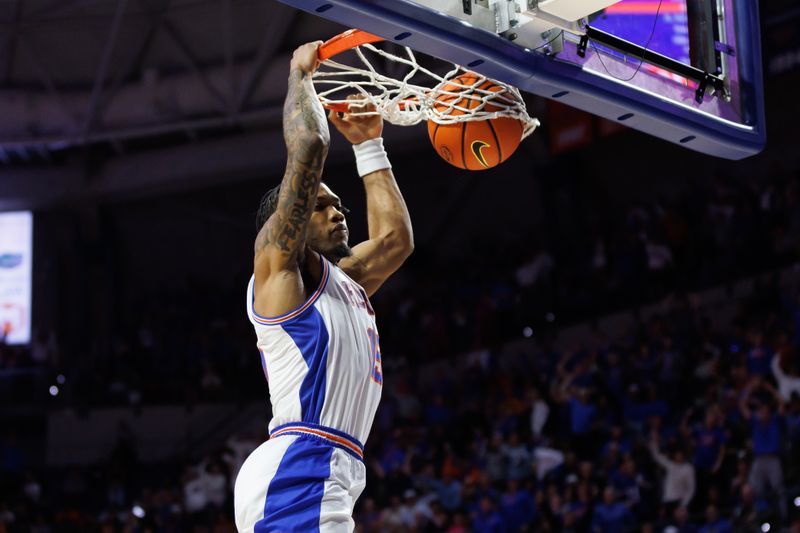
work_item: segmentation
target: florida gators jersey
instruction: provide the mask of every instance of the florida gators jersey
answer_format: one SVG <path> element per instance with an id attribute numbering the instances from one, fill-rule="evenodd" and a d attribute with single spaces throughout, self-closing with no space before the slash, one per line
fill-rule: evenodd
<path id="1" fill-rule="evenodd" d="M 329 427 L 352 436 L 362 443 L 366 441 L 380 400 L 383 378 L 378 332 L 374 313 L 364 289 L 338 267 L 321 256 L 322 274 L 318 285 L 312 295 L 295 310 L 277 317 L 269 318 L 257 314 L 254 309 L 254 276 L 250 281 L 247 291 L 248 316 L 255 329 L 263 368 L 268 381 L 273 416 L 269 425 L 270 430 L 289 423 L 301 422 Z"/>

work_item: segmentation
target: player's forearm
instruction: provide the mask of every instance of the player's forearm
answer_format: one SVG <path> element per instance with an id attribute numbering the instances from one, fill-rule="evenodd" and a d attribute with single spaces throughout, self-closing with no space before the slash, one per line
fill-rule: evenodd
<path id="1" fill-rule="evenodd" d="M 367 197 L 368 231 L 370 239 L 382 239 L 387 247 L 399 252 L 410 254 L 414 247 L 412 226 L 408 210 L 391 169 L 384 169 L 370 173 L 363 177 Z"/>
<path id="2" fill-rule="evenodd" d="M 285 140 L 287 148 L 287 166 L 282 182 L 276 210 L 268 222 L 262 245 L 272 244 L 283 253 L 293 255 L 301 251 L 305 243 L 307 226 L 314 208 L 321 180 L 323 165 L 328 151 L 329 135 L 326 118 L 311 81 L 311 76 L 294 68 L 290 74 L 283 119 Z"/>
<path id="3" fill-rule="evenodd" d="M 651 441 L 649 448 L 652 456 L 655 462 L 660 465 L 666 469 L 673 465 L 660 451 L 657 444 Z"/>
<path id="4" fill-rule="evenodd" d="M 785 374 L 782 369 L 780 365 L 780 351 L 773 356 L 771 363 L 771 369 L 776 381 L 780 384 L 783 379 L 785 378 Z"/>
<path id="5" fill-rule="evenodd" d="M 287 147 L 288 155 L 290 159 L 294 156 L 298 157 L 302 160 L 313 158 L 319 150 L 320 146 L 328 147 L 330 137 L 325 113 L 314 88 L 311 73 L 307 73 L 294 67 L 290 72 L 288 85 L 287 96 L 284 103 L 283 116 L 284 137 Z"/>

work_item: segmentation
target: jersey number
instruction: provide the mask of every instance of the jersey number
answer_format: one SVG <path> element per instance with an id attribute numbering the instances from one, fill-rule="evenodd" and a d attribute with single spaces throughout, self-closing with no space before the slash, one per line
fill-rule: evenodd
<path id="1" fill-rule="evenodd" d="M 370 342 L 370 348 L 372 356 L 372 364 L 371 379 L 382 386 L 383 381 L 382 370 L 382 363 L 379 340 L 379 337 L 376 331 L 370 328 L 366 331 Z"/>
<path id="2" fill-rule="evenodd" d="M 363 288 L 357 285 L 354 287 L 349 283 L 345 281 L 340 281 L 340 284 L 347 294 L 349 302 L 354 307 L 366 310 L 369 315 L 374 316 L 375 313 Z"/>

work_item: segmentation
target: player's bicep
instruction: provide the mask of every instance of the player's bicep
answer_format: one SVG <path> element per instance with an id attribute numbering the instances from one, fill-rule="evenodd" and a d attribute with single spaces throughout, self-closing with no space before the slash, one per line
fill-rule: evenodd
<path id="1" fill-rule="evenodd" d="M 297 257 L 271 244 L 261 242 L 257 239 L 255 248 L 254 265 L 254 310 L 260 315 L 267 317 L 275 317 L 288 312 L 302 304 L 305 296 L 305 291 Z M 259 232 L 259 238 L 263 237 Z"/>
<path id="2" fill-rule="evenodd" d="M 259 292 L 256 297 L 257 301 L 260 305 L 256 307 L 256 311 L 263 316 L 272 318 L 283 315 L 292 311 L 301 306 L 305 299 L 305 291 L 302 277 L 299 272 L 283 271 L 272 275 L 262 284 Z"/>
<path id="3" fill-rule="evenodd" d="M 272 272 L 264 268 L 260 268 L 256 260 L 253 307 L 256 313 L 264 317 L 271 318 L 285 314 L 301 306 L 305 298 L 305 289 L 299 269 L 280 270 Z"/>

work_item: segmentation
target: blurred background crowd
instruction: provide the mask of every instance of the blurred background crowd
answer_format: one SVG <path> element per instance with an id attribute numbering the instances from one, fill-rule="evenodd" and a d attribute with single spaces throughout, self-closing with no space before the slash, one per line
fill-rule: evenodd
<path id="1" fill-rule="evenodd" d="M 586 238 L 586 248 L 560 248 L 555 233 L 532 254 L 515 256 L 505 270 L 492 271 L 482 262 L 428 278 L 412 286 L 400 283 L 374 299 L 386 353 L 384 396 L 366 452 L 369 484 L 357 507 L 356 520 L 360 531 L 679 531 L 765 531 L 761 528 L 797 525 L 800 506 L 800 286 L 784 282 L 779 274 L 797 260 L 796 226 L 799 220 L 797 176 L 778 172 L 761 181 L 716 180 L 706 195 L 695 194 L 694 203 L 680 209 L 656 203 L 632 207 L 609 219 L 607 242 L 627 243 L 604 250 L 604 239 Z M 61 378 L 63 394 L 30 398 L 34 405 L 49 402 L 81 412 L 96 406 L 120 405 L 136 409 L 159 403 L 179 403 L 189 410 L 198 403 L 265 401 L 266 387 L 248 327 L 234 298 L 221 293 L 210 299 L 208 287 L 199 298 L 196 290 L 161 296 L 130 329 L 120 329 L 113 357 L 85 360 L 61 351 L 54 334 L 38 335 L 28 349 L 3 345 L 0 357 L 4 371 L 34 371 L 2 382 L 4 396 L 22 398 Z M 21 434 L 7 427 L 0 442 L 3 473 L 0 523 L 7 531 L 190 530 L 232 531 L 231 488 L 241 462 L 265 437 L 260 431 L 233 436 L 200 458 L 191 453 L 155 465 L 138 459 L 136 438 L 122 427 L 109 459 L 90 468 L 42 469 Z M 590 336 L 574 343 L 557 341 L 564 325 L 626 309 L 627 326 L 616 335 L 589 321 Z M 715 284 L 732 294 L 724 300 L 736 311 L 724 314 L 697 295 Z M 745 294 L 733 296 L 731 282 L 764 271 Z M 643 304 L 664 298 L 659 311 L 646 317 L 636 311 Z M 695 247 L 714 249 L 714 254 L 689 253 Z"/>
<path id="2" fill-rule="evenodd" d="M 776 0 L 762 6 L 769 143 L 763 153 L 737 163 L 711 158 L 618 127 L 608 135 L 597 118 L 582 117 L 589 129 L 585 144 L 560 153 L 550 141 L 551 103 L 533 98 L 528 106 L 545 124 L 505 164 L 485 174 L 456 171 L 433 154 L 422 128 L 386 128 L 386 146 L 414 220 L 416 249 L 410 260 L 372 300 L 380 329 L 385 381 L 382 400 L 365 450 L 368 482 L 354 513 L 358 532 L 561 532 L 656 533 L 800 532 L 800 164 L 797 148 L 796 53 L 800 35 L 796 5 Z M 269 67 L 241 86 L 241 121 L 204 125 L 207 117 L 176 115 L 179 129 L 82 139 L 83 145 L 0 148 L 0 208 L 12 196 L 34 211 L 33 334 L 29 345 L 0 344 L 0 532 L 233 532 L 232 486 L 244 458 L 267 437 L 268 389 L 244 306 L 258 198 L 280 178 L 283 154 L 271 148 L 279 139 L 283 73 Z M 120 26 L 127 37 L 145 39 L 139 52 L 123 45 L 108 54 L 110 93 L 133 85 L 144 93 L 170 72 L 188 76 L 186 94 L 206 91 L 226 58 L 206 37 L 221 23 L 220 6 L 233 5 L 246 54 L 227 58 L 233 72 L 243 60 L 285 68 L 292 47 L 338 29 L 273 2 L 173 1 L 156 9 L 146 32 L 139 11 L 128 12 Z M 112 3 L 25 1 L 12 13 L 0 12 L 6 30 L 22 20 L 29 35 L 62 51 L 47 89 L 94 87 L 95 65 L 87 71 L 86 50 L 103 51 L 87 40 L 70 57 L 58 37 L 89 34 L 87 19 L 105 32 L 114 15 Z M 355 178 L 351 150 L 335 138 L 324 177 L 350 209 L 351 242 L 366 236 L 362 185 Z M 0 62 L 0 89 L 36 87 L 42 71 L 30 58 Z M 170 102 L 144 100 L 159 112 L 171 112 Z M 53 32 L 54 22 L 81 32 Z M 33 54 L 25 42 L 10 53 Z M 270 19 L 269 32 L 251 22 Z"/>
<path id="3" fill-rule="evenodd" d="M 563 220 L 523 239 L 525 247 L 508 248 L 491 241 L 473 241 L 460 257 L 437 258 L 435 247 L 418 249 L 398 277 L 377 295 L 373 304 L 380 318 L 381 338 L 395 358 L 414 364 L 499 345 L 510 340 L 617 311 L 632 309 L 674 293 L 680 294 L 731 283 L 746 276 L 793 264 L 800 250 L 800 175 L 780 166 L 764 176 L 721 177 L 675 189 L 671 200 L 664 198 L 618 207 L 595 203 L 590 210 L 579 204 L 580 184 L 567 189 L 558 212 Z M 90 352 L 62 359 L 55 331 L 38 331 L 29 347 L 4 347 L 0 355 L 0 369 L 44 368 L 53 373 L 66 373 L 78 384 L 69 388 L 69 402 L 78 406 L 257 399 L 264 393 L 261 376 L 253 376 L 251 326 L 242 319 L 242 300 L 249 273 L 244 273 L 217 285 L 193 281 L 142 289 L 115 327 L 111 349 L 113 354 Z M 15 397 L 34 392 L 27 382 L 21 381 Z"/>

